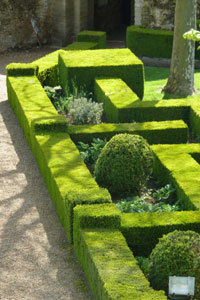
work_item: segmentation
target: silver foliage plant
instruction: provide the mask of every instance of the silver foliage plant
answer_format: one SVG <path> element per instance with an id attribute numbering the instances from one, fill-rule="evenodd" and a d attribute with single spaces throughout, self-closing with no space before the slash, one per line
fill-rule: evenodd
<path id="1" fill-rule="evenodd" d="M 103 105 L 101 102 L 100 104 L 92 101 L 92 99 L 88 99 L 84 97 L 75 98 L 72 101 L 70 101 L 68 108 L 68 112 L 67 116 L 68 122 L 75 125 L 90 124 L 97 124 L 101 123 L 101 119 L 103 112 Z"/>

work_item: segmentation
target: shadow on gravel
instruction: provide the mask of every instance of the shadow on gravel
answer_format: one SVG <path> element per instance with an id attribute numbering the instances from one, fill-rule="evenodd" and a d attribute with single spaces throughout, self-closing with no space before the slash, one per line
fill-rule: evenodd
<path id="1" fill-rule="evenodd" d="M 18 164 L 12 170 L 6 171 L 0 175 L 6 177 L 11 175 L 15 175 L 23 174 L 26 183 L 20 193 L 17 193 L 10 197 L 6 195 L 0 204 L 11 208 L 13 203 L 19 199 L 23 199 L 22 204 L 17 206 L 9 216 L 2 231 L 2 244 L 0 247 L 0 253 L 9 257 L 9 253 L 27 238 L 27 233 L 34 245 L 28 243 L 29 251 L 29 257 L 25 256 L 23 261 L 24 267 L 30 264 L 34 264 L 34 269 L 40 273 L 38 276 L 42 283 L 35 292 L 35 299 L 57 299 L 86 300 L 93 299 L 87 286 L 84 282 L 84 276 L 82 271 L 73 252 L 73 248 L 66 240 L 64 231 L 60 224 L 51 200 L 32 154 L 23 135 L 22 131 L 8 101 L 0 102 L 0 110 L 7 130 L 10 135 L 13 147 L 19 160 Z M 39 247 L 48 256 L 48 260 L 40 265 L 40 261 L 44 258 L 36 255 L 37 251 L 37 242 Z M 23 219 L 33 211 L 35 215 L 30 221 L 23 224 Z M 56 280 L 51 276 L 52 270 L 56 271 Z M 10 184 L 16 184 L 11 181 Z M 6 252 L 5 249 L 5 242 L 6 244 Z M 6 147 L 6 144 L 2 146 Z"/>

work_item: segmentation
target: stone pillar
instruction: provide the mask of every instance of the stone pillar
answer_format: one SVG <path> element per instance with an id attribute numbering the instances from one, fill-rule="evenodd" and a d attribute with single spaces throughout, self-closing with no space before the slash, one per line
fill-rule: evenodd
<path id="1" fill-rule="evenodd" d="M 81 15 L 81 9 L 80 4 L 81 6 L 81 0 L 74 0 L 74 34 L 77 35 L 80 31 L 80 27 L 81 19 L 80 21 Z"/>
<path id="2" fill-rule="evenodd" d="M 144 0 L 135 0 L 135 25 L 142 25 L 142 9 L 144 5 Z"/>
<path id="3" fill-rule="evenodd" d="M 51 6 L 52 4 L 52 20 L 53 26 L 52 41 L 52 45 L 59 47 L 65 46 L 66 45 L 72 41 L 72 38 L 74 34 L 74 7 L 73 2 L 79 0 L 50 0 L 52 1 Z"/>

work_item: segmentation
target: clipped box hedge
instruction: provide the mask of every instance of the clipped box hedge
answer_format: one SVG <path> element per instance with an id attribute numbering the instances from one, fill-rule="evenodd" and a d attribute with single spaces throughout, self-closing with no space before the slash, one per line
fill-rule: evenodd
<path id="1" fill-rule="evenodd" d="M 78 87 L 83 87 L 89 92 L 93 92 L 94 88 L 94 79 L 97 77 L 118 77 L 122 79 L 138 96 L 141 100 L 143 98 L 144 90 L 144 72 L 143 63 L 128 49 L 99 49 L 101 50 L 76 51 L 68 51 L 70 52 L 60 51 L 59 54 L 59 68 L 60 82 L 63 89 L 67 91 L 70 90 L 71 92 L 75 81 Z"/>
<path id="2" fill-rule="evenodd" d="M 183 212 L 167 212 L 157 213 L 159 212 L 151 213 L 129 213 L 121 215 L 121 231 L 126 239 L 129 246 L 133 251 L 134 255 L 148 257 L 160 238 L 164 235 L 175 230 L 192 230 L 200 233 L 200 215 L 199 211 L 185 211 Z"/>
<path id="3" fill-rule="evenodd" d="M 97 48 L 102 49 L 106 48 L 106 32 L 100 31 L 93 31 L 86 30 L 79 32 L 77 36 L 77 42 L 90 42 L 97 43 Z"/>
<path id="4" fill-rule="evenodd" d="M 126 122 L 133 121 L 132 116 L 132 112 L 134 108 L 134 102 L 139 100 L 138 96 L 129 87 L 124 81 L 119 78 L 99 79 L 95 79 L 94 92 L 95 97 L 97 101 L 103 103 L 104 110 L 106 114 L 107 121 L 113 123 Z"/>
<path id="5" fill-rule="evenodd" d="M 128 300 L 137 299 L 147 300 L 145 299 L 160 300 L 167 299 L 163 291 L 155 291 L 149 287 L 149 283 L 140 269 L 132 253 L 128 247 L 123 236 L 119 230 L 121 220 L 119 212 L 114 205 L 104 205 L 86 206 L 77 206 L 74 210 L 74 246 L 75 252 L 84 271 L 91 288 L 96 299 L 110 300 L 121 299 Z"/>
<path id="6" fill-rule="evenodd" d="M 126 46 L 136 55 L 140 57 L 146 56 L 144 57 L 161 58 L 171 58 L 172 55 L 173 39 L 174 32 L 172 31 L 166 30 L 150 29 L 143 26 L 132 25 L 127 27 L 126 34 Z M 198 45 L 196 42 L 195 55 L 196 59 L 200 59 L 200 54 L 198 50 L 197 51 Z"/>
<path id="7" fill-rule="evenodd" d="M 91 142 L 93 138 L 99 138 L 109 140 L 113 135 L 121 133 L 138 134 L 142 136 L 147 140 L 149 144 L 164 144 L 173 143 L 171 144 L 186 143 L 188 140 L 188 136 L 189 134 L 187 125 L 181 120 L 175 121 L 152 122 L 136 123 L 109 124 L 85 125 L 80 125 L 72 126 L 74 125 L 68 127 L 68 132 L 75 143 L 81 141 L 86 143 Z"/>

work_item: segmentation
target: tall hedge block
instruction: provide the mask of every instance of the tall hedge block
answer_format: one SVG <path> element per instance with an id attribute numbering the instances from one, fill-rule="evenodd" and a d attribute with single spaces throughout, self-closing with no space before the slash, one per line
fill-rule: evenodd
<path id="1" fill-rule="evenodd" d="M 101 79 L 96 78 L 95 82 L 94 93 L 96 98 L 98 102 L 102 102 L 107 117 L 107 121 L 113 123 L 126 122 L 133 121 L 132 117 L 134 106 L 134 102 L 139 100 L 138 96 L 130 89 L 126 83 L 119 78 Z"/>
<path id="2" fill-rule="evenodd" d="M 97 43 L 97 48 L 102 49 L 106 48 L 106 32 L 98 31 L 90 31 L 86 30 L 78 33 L 77 38 L 77 42 L 92 42 Z"/>
<path id="3" fill-rule="evenodd" d="M 101 206 L 96 204 L 102 204 L 100 212 L 103 208 L 104 210 L 110 206 L 107 205 L 103 206 L 103 203 L 110 203 L 112 202 L 111 197 L 107 189 L 99 188 L 97 185 L 92 188 L 85 189 L 84 186 L 80 189 L 72 190 L 72 189 L 68 191 L 65 197 L 64 210 L 63 209 L 64 217 L 64 221 L 63 225 L 68 238 L 69 242 L 73 242 L 73 212 L 74 208 L 78 205 L 81 207 L 80 205 L 84 205 L 84 213 L 88 212 L 89 211 L 95 213 L 95 210 L 98 216 L 99 215 L 99 211 L 97 212 L 96 210 Z M 120 225 L 120 221 L 119 212 L 118 215 L 111 204 L 113 212 L 113 209 L 115 214 L 118 218 L 116 222 L 119 222 L 116 224 Z M 93 226 L 96 223 L 92 222 Z M 86 206 L 88 208 L 85 210 Z"/>
<path id="4" fill-rule="evenodd" d="M 83 87 L 89 92 L 93 92 L 94 88 L 94 81 L 96 77 L 117 77 L 122 79 L 137 95 L 141 99 L 143 98 L 144 88 L 144 72 L 143 63 L 128 49 L 99 49 L 101 50 L 76 51 L 70 51 L 68 52 L 60 51 L 59 58 L 59 71 L 60 81 L 61 85 L 65 91 L 71 90 L 75 81 L 78 87 Z"/>

